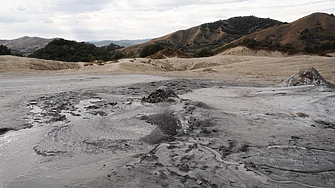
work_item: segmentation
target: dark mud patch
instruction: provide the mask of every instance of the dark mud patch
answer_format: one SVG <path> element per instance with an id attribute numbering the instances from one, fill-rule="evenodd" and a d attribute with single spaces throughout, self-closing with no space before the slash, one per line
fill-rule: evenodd
<path id="1" fill-rule="evenodd" d="M 10 131 L 13 131 L 15 129 L 11 128 L 0 128 L 0 136 L 5 134 Z"/>
<path id="2" fill-rule="evenodd" d="M 334 129 L 335 131 L 335 122 L 332 122 L 320 120 L 315 120 L 314 122 L 322 126 L 323 128 L 328 129 Z"/>
<path id="3" fill-rule="evenodd" d="M 160 114 L 156 114 L 144 117 L 143 119 L 148 123 L 150 123 L 157 126 L 163 133 L 167 135 L 172 136 L 176 135 L 181 129 L 182 128 L 181 125 L 180 120 L 171 113 L 164 113 Z"/>
<path id="4" fill-rule="evenodd" d="M 173 137 L 165 134 L 158 128 L 155 129 L 148 135 L 141 138 L 139 139 L 144 142 L 152 145 L 173 140 Z"/>
<path id="5" fill-rule="evenodd" d="M 152 144 L 157 144 L 166 141 L 172 141 L 174 136 L 181 132 L 182 128 L 180 120 L 173 114 L 171 113 L 163 113 L 161 114 L 156 114 L 148 116 L 144 116 L 140 119 L 146 121 L 146 122 L 157 126 L 157 128 L 153 130 L 150 134 L 142 138 L 141 140 L 147 143 Z"/>
<path id="6" fill-rule="evenodd" d="M 175 98 L 179 99 L 179 96 L 171 89 L 167 87 L 163 86 L 164 87 L 160 87 L 156 90 L 151 93 L 148 97 L 144 97 L 142 98 L 142 102 L 154 103 L 165 102 L 171 102 L 175 101 L 174 97 Z"/>

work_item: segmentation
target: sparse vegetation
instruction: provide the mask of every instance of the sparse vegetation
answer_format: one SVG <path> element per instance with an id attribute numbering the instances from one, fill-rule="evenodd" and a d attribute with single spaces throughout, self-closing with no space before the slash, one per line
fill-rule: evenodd
<path id="1" fill-rule="evenodd" d="M 11 55 L 12 53 L 11 54 L 11 49 L 3 45 L 0 45 L 0 55 Z"/>
<path id="2" fill-rule="evenodd" d="M 29 55 L 29 57 L 36 58 L 51 60 L 65 61 L 70 62 L 88 62 L 97 60 L 110 61 L 119 59 L 125 56 L 120 52 L 116 50 L 122 47 L 112 44 L 102 47 L 97 47 L 94 45 L 89 43 L 72 41 L 62 39 L 58 39 L 51 42 L 45 47 L 41 49 L 34 52 L 33 54 Z"/>
<path id="3" fill-rule="evenodd" d="M 228 43 L 230 44 L 225 45 L 214 50 L 214 54 L 218 54 L 226 50 L 237 47 L 237 45 L 233 43 Z"/>
<path id="4" fill-rule="evenodd" d="M 311 46 L 310 45 L 306 46 L 305 51 L 309 53 L 319 54 L 321 55 L 325 55 L 323 54 L 327 51 L 334 51 L 335 49 L 335 42 L 328 42 L 323 44 Z"/>
<path id="5" fill-rule="evenodd" d="M 237 45 L 245 46 L 251 49 L 261 49 L 271 51 L 279 51 L 284 52 L 290 54 L 294 54 L 300 52 L 294 48 L 292 44 L 288 44 L 282 45 L 280 43 L 271 41 L 272 40 L 266 40 L 258 41 L 252 38 L 250 39 L 246 39 L 242 42 Z"/>
<path id="6" fill-rule="evenodd" d="M 143 58 L 154 54 L 164 49 L 160 44 L 151 44 L 146 46 L 141 50 L 139 55 Z"/>

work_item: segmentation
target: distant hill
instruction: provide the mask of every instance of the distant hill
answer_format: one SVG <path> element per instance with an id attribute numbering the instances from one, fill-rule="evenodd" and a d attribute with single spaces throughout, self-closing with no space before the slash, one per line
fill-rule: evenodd
<path id="1" fill-rule="evenodd" d="M 89 43 L 72 41 L 67 40 L 63 39 L 55 39 L 46 45 L 45 47 L 38 50 L 33 53 L 29 57 L 49 60 L 53 60 L 71 62 L 87 62 L 96 60 L 100 60 L 109 61 L 124 57 L 122 53 L 115 50 L 122 47 L 114 44 L 111 44 L 107 46 L 100 47 L 96 47 L 95 45 Z"/>
<path id="2" fill-rule="evenodd" d="M 120 46 L 127 47 L 138 44 L 141 44 L 146 42 L 152 39 L 141 39 L 139 40 L 111 40 L 95 41 L 88 41 L 88 42 L 93 44 L 98 47 L 106 46 L 112 43 Z"/>
<path id="3" fill-rule="evenodd" d="M 17 54 L 25 56 L 27 56 L 37 50 L 46 46 L 50 41 L 55 40 L 53 39 L 48 39 L 37 37 L 30 37 L 27 36 L 16 39 L 10 40 L 0 40 L 0 44 L 6 46 L 12 50 L 12 54 Z"/>
<path id="4" fill-rule="evenodd" d="M 227 20 L 221 20 L 216 22 L 203 24 L 192 28 L 175 32 L 159 38 L 153 39 L 145 43 L 128 47 L 124 49 L 125 52 L 137 54 L 146 46 L 148 45 L 157 43 L 164 47 L 178 48 L 184 51 L 193 53 L 198 51 L 203 48 L 211 50 L 228 43 L 241 37 L 245 35 L 259 31 L 264 29 L 283 24 L 282 22 L 275 20 L 267 18 L 260 18 L 252 16 L 248 16 L 246 17 L 237 17 L 231 18 Z"/>
<path id="5" fill-rule="evenodd" d="M 315 53 L 323 53 L 335 50 L 335 16 L 331 14 L 321 13 L 315 13 L 297 20 L 291 23 L 259 31 L 242 37 L 234 41 L 229 45 L 233 46 L 244 45 L 253 48 L 273 49 L 277 50 L 298 52 Z"/>

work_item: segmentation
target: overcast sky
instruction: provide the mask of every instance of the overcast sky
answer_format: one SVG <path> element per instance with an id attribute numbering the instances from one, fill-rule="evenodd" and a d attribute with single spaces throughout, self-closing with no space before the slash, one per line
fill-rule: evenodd
<path id="1" fill-rule="evenodd" d="M 173 32 L 177 30 L 184 29 L 204 23 L 211 22 L 236 16 L 245 16 L 254 15 L 260 17 L 276 19 L 282 21 L 290 22 L 314 12 L 320 12 L 335 13 L 335 0 L 171 0 L 167 1 L 163 0 L 1 0 L 0 13 L 0 39 L 11 39 L 23 36 L 36 36 L 49 38 L 58 37 L 80 41 L 87 40 L 122 39 L 137 39 L 152 38 L 164 35 Z"/>

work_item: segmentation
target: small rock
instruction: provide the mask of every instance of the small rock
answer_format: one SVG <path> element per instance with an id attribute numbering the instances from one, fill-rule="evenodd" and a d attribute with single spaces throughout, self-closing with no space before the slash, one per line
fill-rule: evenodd
<path id="1" fill-rule="evenodd" d="M 303 118 L 308 117 L 310 116 L 306 114 L 301 112 L 296 113 L 297 116 Z"/>

